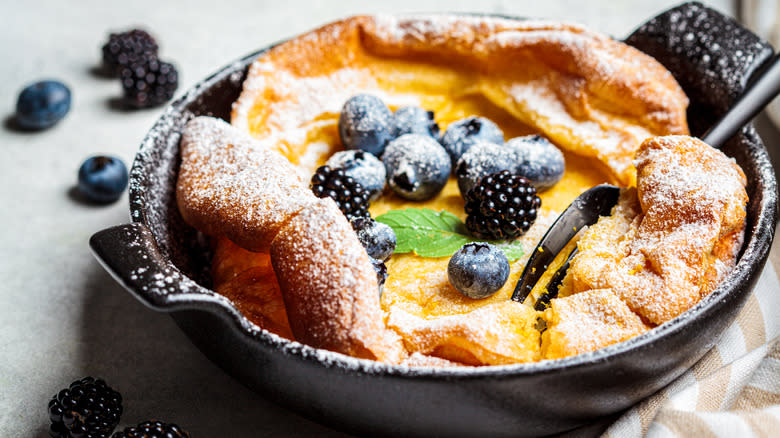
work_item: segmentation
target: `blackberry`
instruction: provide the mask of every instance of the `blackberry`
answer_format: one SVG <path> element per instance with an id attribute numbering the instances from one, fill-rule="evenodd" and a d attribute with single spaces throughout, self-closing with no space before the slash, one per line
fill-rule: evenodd
<path id="1" fill-rule="evenodd" d="M 108 386 L 103 380 L 90 377 L 86 377 L 71 383 L 68 388 L 63 389 L 50 400 L 48 407 L 49 416 L 51 421 L 50 435 L 55 438 L 68 438 L 75 437 L 100 438 L 107 437 L 118 424 L 122 411 L 122 398 L 120 394 Z"/>
<path id="2" fill-rule="evenodd" d="M 115 432 L 111 438 L 190 438 L 189 433 L 181 429 L 178 425 L 171 423 L 166 423 L 153 420 L 140 423 L 133 427 L 125 427 L 124 430 Z"/>
<path id="3" fill-rule="evenodd" d="M 335 200 L 340 209 L 349 220 L 359 217 L 369 217 L 368 207 L 369 205 L 369 193 L 358 183 L 353 178 L 346 175 L 343 169 L 333 169 L 329 166 L 325 165 L 318 168 L 311 179 L 311 188 L 316 197 L 320 198 L 329 197 Z"/>
<path id="4" fill-rule="evenodd" d="M 102 47 L 103 64 L 105 69 L 110 75 L 115 76 L 119 74 L 122 68 L 141 62 L 145 60 L 157 58 L 158 49 L 158 45 L 154 38 L 147 32 L 139 29 L 134 29 L 129 31 L 120 33 L 111 33 L 107 42 Z"/>
<path id="5" fill-rule="evenodd" d="M 178 86 L 178 72 L 173 65 L 154 58 L 137 63 L 121 69 L 120 75 L 124 96 L 124 102 L 128 105 L 135 108 L 146 108 L 161 105 L 172 98 Z"/>
<path id="6" fill-rule="evenodd" d="M 507 170 L 503 170 L 482 178 L 478 184 L 467 193 L 466 198 L 465 210 L 467 214 L 466 225 L 468 230 L 476 237 L 491 240 L 514 238 L 520 236 L 526 232 L 536 219 L 541 202 L 533 185 L 524 177 L 514 174 Z"/>

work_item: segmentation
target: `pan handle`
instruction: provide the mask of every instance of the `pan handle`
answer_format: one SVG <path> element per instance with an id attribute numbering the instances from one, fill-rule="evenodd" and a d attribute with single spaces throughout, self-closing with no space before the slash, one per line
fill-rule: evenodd
<path id="1" fill-rule="evenodd" d="M 727 112 L 744 92 L 751 77 L 769 61 L 773 53 L 773 48 L 768 42 L 754 34 L 735 20 L 697 2 L 688 2 L 666 11 L 644 23 L 625 39 L 626 43 L 635 47 L 658 60 L 670 71 L 689 97 L 692 103 L 688 110 L 689 127 L 693 135 L 700 136 L 710 128 L 721 116 Z"/>
<path id="2" fill-rule="evenodd" d="M 226 299 L 201 286 L 181 272 L 169 262 L 160 251 L 156 241 L 148 227 L 140 223 L 130 223 L 109 228 L 95 233 L 90 239 L 89 243 L 95 257 L 115 279 L 145 305 L 157 311 L 169 312 L 190 309 L 197 309 L 218 312 L 232 308 Z"/>

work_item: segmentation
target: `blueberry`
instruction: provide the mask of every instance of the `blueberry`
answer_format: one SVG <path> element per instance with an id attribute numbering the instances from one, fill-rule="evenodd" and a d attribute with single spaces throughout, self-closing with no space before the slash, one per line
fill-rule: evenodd
<path id="1" fill-rule="evenodd" d="M 461 194 L 464 198 L 470 189 L 478 184 L 481 178 L 490 174 L 504 170 L 508 170 L 514 173 L 518 163 L 516 155 L 512 150 L 502 145 L 487 142 L 479 141 L 461 156 L 456 165 L 455 173 Z"/>
<path id="2" fill-rule="evenodd" d="M 345 149 L 359 149 L 380 157 L 388 142 L 393 139 L 393 115 L 389 108 L 377 97 L 365 94 L 360 94 L 352 97 L 345 103 L 340 114 L 338 126 L 340 138 Z"/>
<path id="3" fill-rule="evenodd" d="M 86 197 L 95 202 L 102 203 L 109 203 L 118 199 L 126 188 L 128 183 L 128 174 L 127 169 L 122 160 L 116 157 L 104 156 L 94 156 L 87 159 L 81 166 L 78 173 L 78 186 L 80 190 Z"/>
<path id="4" fill-rule="evenodd" d="M 342 169 L 345 175 L 351 177 L 370 193 L 370 201 L 377 199 L 384 190 L 386 182 L 386 170 L 384 165 L 377 157 L 370 153 L 359 150 L 350 150 L 334 153 L 325 164 L 333 169 Z"/>
<path id="5" fill-rule="evenodd" d="M 427 111 L 419 107 L 408 106 L 397 109 L 394 114 L 394 125 L 395 129 L 394 134 L 398 136 L 411 133 L 431 136 L 438 139 L 440 129 L 434 118 L 434 113 L 431 111 Z"/>
<path id="6" fill-rule="evenodd" d="M 447 182 L 451 170 L 450 159 L 443 147 L 433 137 L 416 134 L 406 134 L 392 141 L 387 147 L 382 159 L 386 167 L 388 183 L 395 193 L 405 199 L 417 201 L 427 200 L 437 195 L 443 188 Z"/>
<path id="7" fill-rule="evenodd" d="M 451 258 L 448 264 L 448 278 L 451 285 L 464 295 L 470 298 L 477 299 L 487 298 L 500 289 L 508 279 L 510 268 L 508 260 L 504 253 L 493 245 L 482 242 L 464 244 Z"/>
<path id="8" fill-rule="evenodd" d="M 540 191 L 548 189 L 555 185 L 563 176 L 565 168 L 565 162 L 562 152 L 544 137 L 537 135 L 513 138 L 505 145 L 514 151 L 517 157 L 518 165 L 514 172 L 526 178 Z"/>
<path id="9" fill-rule="evenodd" d="M 488 119 L 480 117 L 470 117 L 451 123 L 441 138 L 441 143 L 444 147 L 451 158 L 451 163 L 454 168 L 460 156 L 478 141 L 485 141 L 498 144 L 503 144 L 504 140 L 503 133 L 498 126 Z"/>
<path id="10" fill-rule="evenodd" d="M 380 261 L 386 261 L 392 254 L 395 249 L 397 243 L 396 236 L 392 228 L 384 223 L 378 222 L 370 218 L 353 218 L 350 222 L 357 235 L 359 240 L 366 250 L 369 256 Z"/>
<path id="11" fill-rule="evenodd" d="M 64 117 L 68 113 L 71 103 L 71 93 L 67 86 L 58 81 L 50 80 L 44 80 L 32 84 L 24 88 L 19 95 L 16 108 L 16 120 L 20 126 L 26 129 L 38 130 L 51 127 Z"/>

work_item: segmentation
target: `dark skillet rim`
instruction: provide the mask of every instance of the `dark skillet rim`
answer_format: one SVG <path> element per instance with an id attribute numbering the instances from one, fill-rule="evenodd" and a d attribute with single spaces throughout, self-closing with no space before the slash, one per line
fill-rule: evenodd
<path id="1" fill-rule="evenodd" d="M 633 338 L 590 352 L 559 359 L 517 364 L 474 367 L 420 367 L 396 365 L 356 358 L 339 353 L 318 349 L 282 338 L 257 326 L 241 314 L 230 300 L 198 284 L 183 273 L 165 257 L 165 268 L 178 274 L 179 281 L 187 283 L 181 290 L 196 291 L 150 296 L 140 291 L 134 292 L 144 295 L 154 309 L 162 311 L 176 311 L 186 309 L 197 309 L 228 316 L 241 334 L 277 350 L 282 354 L 290 355 L 328 367 L 363 373 L 369 375 L 384 376 L 459 379 L 484 378 L 511 378 L 523 375 L 541 375 L 579 368 L 595 366 L 649 345 L 656 341 L 685 329 L 689 324 L 700 318 L 712 317 L 718 308 L 717 303 L 742 284 L 760 275 L 769 252 L 777 216 L 776 184 L 771 164 L 763 142 L 759 140 L 759 146 L 751 154 L 756 162 L 758 179 L 763 182 L 762 198 L 752 235 L 743 244 L 743 251 L 736 266 L 723 280 L 716 289 L 680 316 Z M 159 134 L 172 128 L 171 121 L 187 116 L 186 106 L 196 101 L 201 94 L 216 83 L 237 72 L 242 72 L 260 55 L 287 40 L 282 40 L 230 63 L 202 81 L 195 84 L 180 98 L 168 105 L 143 140 L 134 161 L 130 174 L 131 179 L 129 198 L 132 222 L 148 226 L 146 194 L 149 180 L 145 177 L 146 169 L 155 169 L 153 150 L 157 147 L 156 140 Z M 476 13 L 459 15 L 475 15 L 511 19 L 523 19 L 504 15 Z M 770 233 L 758 233 L 768 229 Z"/>

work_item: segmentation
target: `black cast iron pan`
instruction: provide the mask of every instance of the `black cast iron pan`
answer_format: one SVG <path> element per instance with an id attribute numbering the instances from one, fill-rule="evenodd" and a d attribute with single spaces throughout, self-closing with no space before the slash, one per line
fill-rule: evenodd
<path id="1" fill-rule="evenodd" d="M 776 181 L 765 147 L 750 125 L 722 149 L 742 166 L 747 176 L 749 199 L 746 238 L 737 267 L 713 293 L 680 317 L 633 339 L 594 352 L 560 360 L 504 366 L 458 369 L 400 367 L 360 360 L 290 342 L 262 330 L 242 316 L 229 301 L 210 290 L 208 277 L 209 255 L 205 240 L 183 222 L 175 203 L 175 183 L 180 160 L 178 145 L 182 126 L 194 115 L 212 115 L 228 119 L 231 103 L 237 98 L 249 64 L 261 51 L 234 62 L 194 87 L 168 108 L 143 141 L 131 171 L 130 206 L 132 223 L 100 231 L 89 241 L 100 262 L 124 286 L 150 308 L 170 313 L 180 327 L 207 356 L 242 383 L 310 418 L 347 432 L 375 436 L 538 436 L 569 430 L 629 407 L 668 384 L 705 354 L 736 316 L 757 281 L 769 252 L 777 217 Z M 689 119 L 693 135 L 700 135 L 736 100 L 750 77 L 772 54 L 772 47 L 730 19 L 697 3 L 687 3 L 653 18 L 627 38 L 626 42 L 655 57 L 673 73 L 690 98 Z"/>

